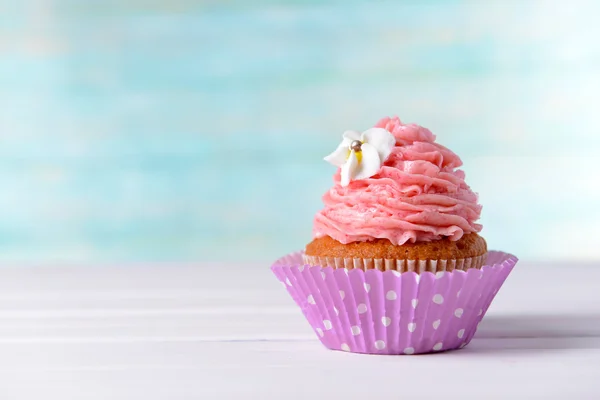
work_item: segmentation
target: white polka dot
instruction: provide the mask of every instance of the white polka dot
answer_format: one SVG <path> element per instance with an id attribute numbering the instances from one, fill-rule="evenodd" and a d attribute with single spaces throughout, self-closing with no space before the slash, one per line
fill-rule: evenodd
<path id="1" fill-rule="evenodd" d="M 416 323 L 412 322 L 408 324 L 407 327 L 410 332 L 414 332 L 416 329 Z"/>
<path id="2" fill-rule="evenodd" d="M 383 325 L 386 327 L 390 325 L 391 323 L 391 318 L 383 316 L 381 320 Z"/>
<path id="3" fill-rule="evenodd" d="M 320 328 L 316 328 L 316 332 L 320 335 L 319 336 L 323 337 L 324 335 L 324 333 L 322 329 Z"/>
<path id="4" fill-rule="evenodd" d="M 386 343 L 382 340 L 377 340 L 375 343 L 375 345 L 376 349 L 381 350 L 385 349 L 386 345 Z"/>
<path id="5" fill-rule="evenodd" d="M 445 271 L 438 271 L 436 274 L 436 279 L 439 279 L 443 277 L 445 273 Z"/>
<path id="6" fill-rule="evenodd" d="M 326 278 L 326 273 L 322 271 L 321 270 L 321 275 L 323 280 L 327 279 Z"/>
<path id="7" fill-rule="evenodd" d="M 468 343 L 464 342 L 459 346 L 460 349 L 464 348 L 467 344 Z"/>
<path id="8" fill-rule="evenodd" d="M 457 308 L 454 313 L 454 314 L 457 318 L 461 318 L 464 312 L 465 311 L 461 308 Z"/>
<path id="9" fill-rule="evenodd" d="M 316 303 L 313 296 L 311 295 L 310 294 L 307 298 L 307 302 L 312 305 L 316 304 Z"/>
<path id="10" fill-rule="evenodd" d="M 393 275 L 397 277 L 400 277 L 401 275 L 401 273 L 400 272 L 396 270 L 392 270 Z"/>
<path id="11" fill-rule="evenodd" d="M 440 294 L 435 294 L 433 298 L 433 302 L 437 304 L 442 304 L 444 301 L 444 299 L 442 295 Z"/>
<path id="12" fill-rule="evenodd" d="M 478 316 L 481 316 L 483 312 L 483 311 L 481 308 L 478 313 Z"/>
<path id="13" fill-rule="evenodd" d="M 355 336 L 359 335 L 361 331 L 360 327 L 355 325 L 356 326 L 352 326 L 351 329 L 352 335 Z"/>
<path id="14" fill-rule="evenodd" d="M 342 351 L 344 351 L 349 352 L 350 350 L 350 346 L 349 348 L 348 344 L 344 343 L 340 345 L 342 346 L 340 347 Z"/>
<path id="15" fill-rule="evenodd" d="M 460 289 L 457 293 L 457 297 L 459 297 L 461 293 L 461 291 Z"/>
<path id="16" fill-rule="evenodd" d="M 349 274 L 349 270 L 346 268 L 344 268 L 344 272 L 346 275 L 347 277 Z"/>
<path id="17" fill-rule="evenodd" d="M 457 334 L 458 338 L 463 338 L 463 337 L 465 333 L 465 329 L 460 329 L 462 330 L 459 330 Z"/>
<path id="18" fill-rule="evenodd" d="M 364 283 L 363 285 L 366 292 L 368 293 L 370 291 L 371 287 L 371 285 L 367 283 Z"/>
<path id="19" fill-rule="evenodd" d="M 403 349 L 403 353 L 407 355 L 411 355 L 414 354 L 415 351 L 414 348 L 410 347 Z"/>
<path id="20" fill-rule="evenodd" d="M 439 318 L 438 320 L 434 321 L 432 325 L 435 330 L 437 330 L 439 327 L 441 323 L 441 321 Z"/>
<path id="21" fill-rule="evenodd" d="M 363 314 L 367 312 L 367 308 L 366 304 L 362 303 L 358 305 L 357 310 L 359 314 Z"/>
<path id="22" fill-rule="evenodd" d="M 282 286 L 287 289 L 287 286 L 285 282 L 281 282 Z"/>
<path id="23" fill-rule="evenodd" d="M 420 281 L 420 276 L 419 274 L 415 274 L 415 279 L 416 283 L 419 283 Z"/>
<path id="24" fill-rule="evenodd" d="M 441 342 L 436 343 L 433 347 L 433 350 L 436 351 L 438 351 L 442 349 L 443 345 L 443 343 Z"/>
<path id="25" fill-rule="evenodd" d="M 411 303 L 412 307 L 416 309 L 416 308 L 418 304 L 418 299 L 412 299 Z"/>
<path id="26" fill-rule="evenodd" d="M 339 310 L 335 307 L 333 309 L 335 314 L 336 314 L 337 317 L 339 314 Z"/>
<path id="27" fill-rule="evenodd" d="M 330 320 L 323 320 L 323 323 L 326 330 L 331 330 L 332 328 L 332 324 Z"/>
<path id="28" fill-rule="evenodd" d="M 386 296 L 387 300 L 388 300 L 392 301 L 397 299 L 397 295 L 395 291 L 393 290 L 391 290 L 387 292 Z"/>
<path id="29" fill-rule="evenodd" d="M 345 292 L 342 290 L 340 290 L 339 293 L 342 300 L 345 298 Z"/>
<path id="30" fill-rule="evenodd" d="M 285 281 L 288 286 L 292 286 L 292 284 L 289 279 L 290 278 L 286 278 L 286 281 Z"/>
<path id="31" fill-rule="evenodd" d="M 298 265 L 298 269 L 301 273 L 303 271 L 305 267 L 304 265 L 300 265 L 299 267 Z"/>

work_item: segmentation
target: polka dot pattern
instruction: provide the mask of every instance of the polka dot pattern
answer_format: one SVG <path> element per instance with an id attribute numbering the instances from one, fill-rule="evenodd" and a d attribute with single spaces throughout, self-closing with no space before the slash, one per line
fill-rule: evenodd
<path id="1" fill-rule="evenodd" d="M 440 305 L 443 304 L 444 300 L 443 296 L 440 294 L 435 294 L 433 297 L 432 301 L 436 304 Z"/>
<path id="2" fill-rule="evenodd" d="M 279 281 L 302 309 L 303 313 L 312 326 L 316 336 L 326 347 L 337 350 L 363 353 L 384 354 L 416 354 L 457 349 L 466 346 L 473 336 L 493 298 L 493 294 L 501 285 L 514 265 L 507 262 L 485 266 L 482 270 L 451 271 L 435 274 L 428 272 L 414 273 L 372 269 L 367 270 L 339 268 L 333 269 L 314 267 L 299 268 L 294 262 L 296 256 L 292 255 L 283 263 L 272 268 Z M 509 256 L 490 252 L 487 259 L 500 260 Z"/>

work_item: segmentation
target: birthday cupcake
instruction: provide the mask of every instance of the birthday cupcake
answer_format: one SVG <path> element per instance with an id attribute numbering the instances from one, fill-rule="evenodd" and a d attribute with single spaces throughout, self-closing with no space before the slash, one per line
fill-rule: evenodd
<path id="1" fill-rule="evenodd" d="M 456 154 L 436 142 L 436 137 L 427 129 L 414 124 L 404 124 L 397 117 L 383 119 L 366 132 L 345 131 L 340 146 L 324 159 L 339 168 L 334 176 L 334 185 L 323 197 L 324 207 L 314 218 L 313 239 L 302 252 L 283 257 L 271 267 L 299 306 L 322 342 L 331 349 L 378 354 L 415 354 L 461 348 L 468 344 L 496 293 L 516 263 L 516 257 L 502 252 L 488 252 L 485 240 L 478 234 L 483 228 L 477 223 L 482 209 L 477 196 L 466 183 L 461 160 Z"/>

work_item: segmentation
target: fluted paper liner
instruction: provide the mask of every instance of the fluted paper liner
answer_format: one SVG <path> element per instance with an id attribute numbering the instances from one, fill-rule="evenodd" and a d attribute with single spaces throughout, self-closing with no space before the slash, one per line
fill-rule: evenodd
<path id="1" fill-rule="evenodd" d="M 310 256 L 302 254 L 302 260 L 304 264 L 314 266 L 331 267 L 335 269 L 341 268 L 352 269 L 361 269 L 365 270 L 372 269 L 377 269 L 382 271 L 391 270 L 395 270 L 401 272 L 411 271 L 421 273 L 427 271 L 436 273 L 441 271 L 466 270 L 470 268 L 481 268 L 485 263 L 487 254 L 479 256 L 461 259 L 441 260 L 403 260 L 381 259 L 345 258 Z"/>
<path id="2" fill-rule="evenodd" d="M 291 254 L 280 259 L 271 268 L 274 273 L 300 308 L 321 342 L 330 349 L 373 354 L 418 354 L 462 348 L 470 342 L 493 299 L 517 261 L 516 257 L 506 253 L 490 251 L 484 266 L 466 270 L 440 271 L 436 273 L 425 271 L 418 274 L 412 271 L 401 272 L 394 270 L 336 268 L 304 265 L 302 252 Z"/>

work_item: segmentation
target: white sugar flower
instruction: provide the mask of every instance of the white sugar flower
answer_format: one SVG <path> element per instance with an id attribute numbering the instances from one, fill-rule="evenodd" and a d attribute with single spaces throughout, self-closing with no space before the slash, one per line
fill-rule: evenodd
<path id="1" fill-rule="evenodd" d="M 346 186 L 353 180 L 357 180 L 369 178 L 376 174 L 387 159 L 391 153 L 396 141 L 394 136 L 387 130 L 380 128 L 372 128 L 360 134 L 361 133 L 353 131 L 346 131 L 343 135 L 343 140 L 336 150 L 324 159 L 330 163 L 341 168 L 341 185 Z"/>

